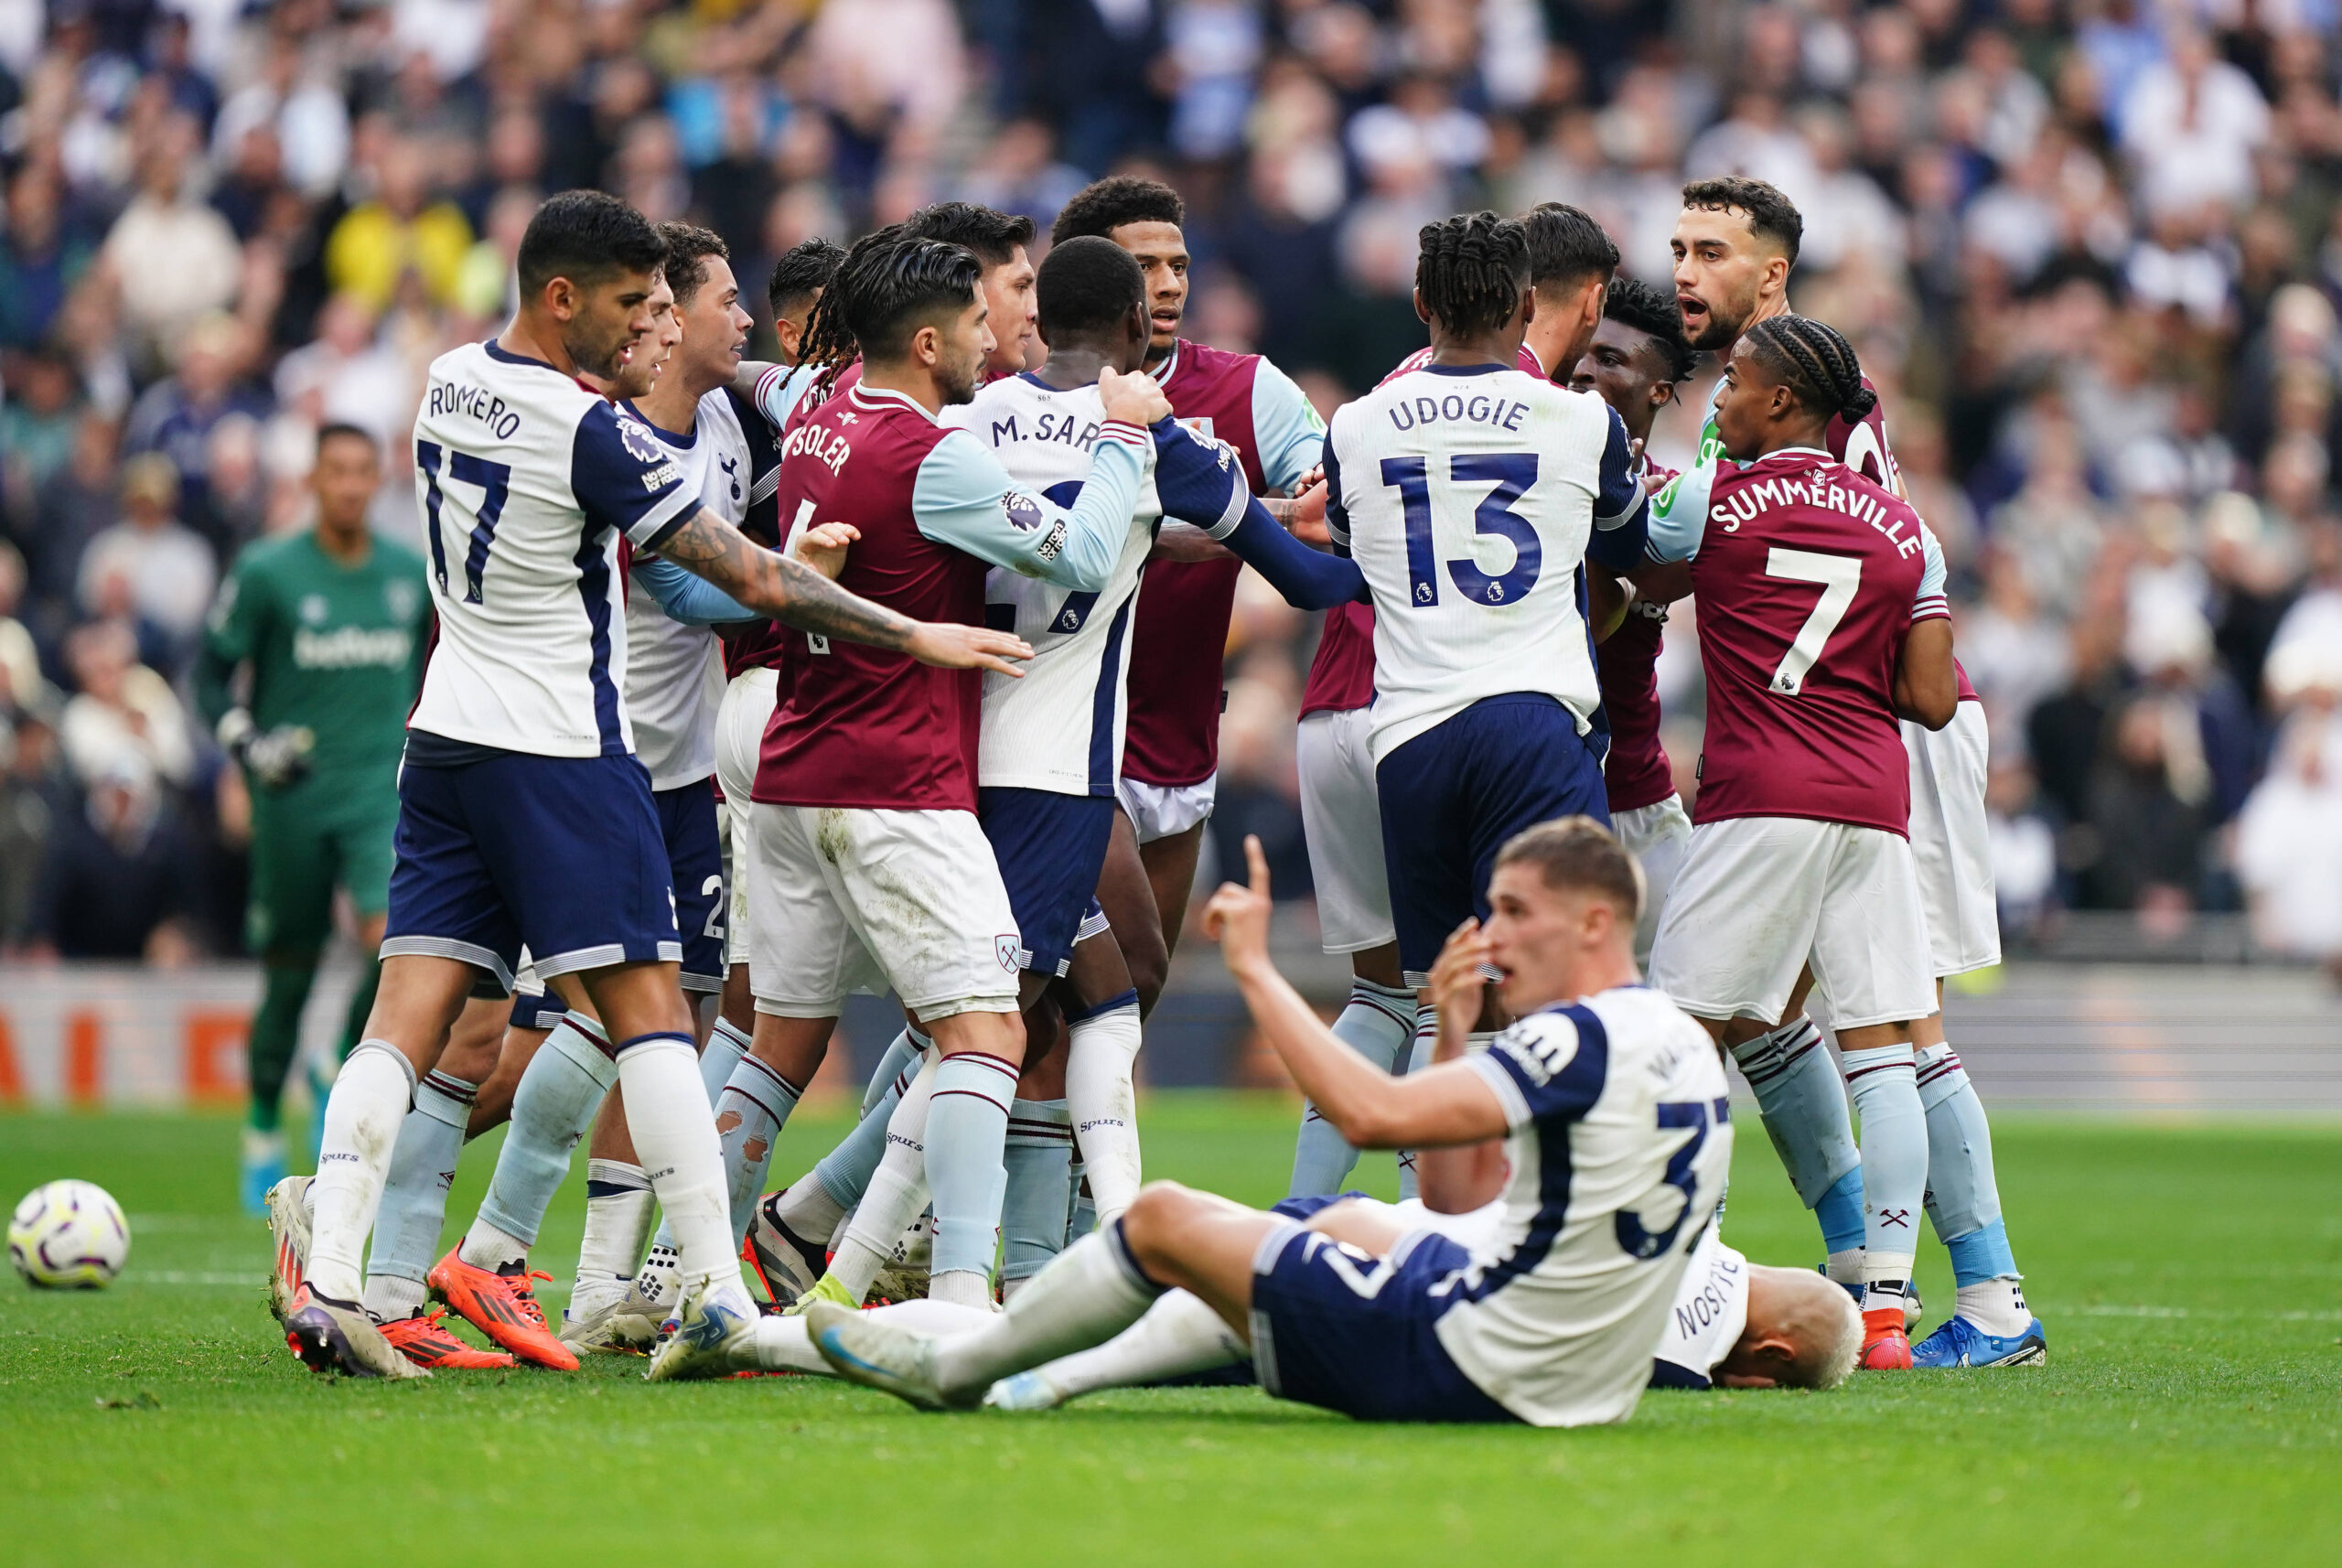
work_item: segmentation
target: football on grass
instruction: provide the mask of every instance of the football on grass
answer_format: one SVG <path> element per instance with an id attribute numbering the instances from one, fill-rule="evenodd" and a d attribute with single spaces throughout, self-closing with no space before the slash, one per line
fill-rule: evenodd
<path id="1" fill-rule="evenodd" d="M 62 1180 L 44 1184 L 16 1205 L 7 1230 L 8 1257 L 18 1273 L 33 1285 L 49 1288 L 95 1288 L 112 1282 L 123 1269 L 129 1249 L 129 1233 L 121 1208 L 104 1189 L 86 1181 Z"/>

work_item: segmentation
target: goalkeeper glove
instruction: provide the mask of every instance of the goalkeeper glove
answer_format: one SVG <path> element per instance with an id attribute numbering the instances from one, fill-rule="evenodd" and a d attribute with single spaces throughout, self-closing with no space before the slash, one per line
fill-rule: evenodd
<path id="1" fill-rule="evenodd" d="M 252 779 L 268 789 L 283 789 L 306 775 L 310 767 L 309 757 L 315 746 L 314 732 L 303 725 L 283 725 L 261 732 L 247 710 L 236 707 L 222 716 L 216 732 L 218 740 Z"/>

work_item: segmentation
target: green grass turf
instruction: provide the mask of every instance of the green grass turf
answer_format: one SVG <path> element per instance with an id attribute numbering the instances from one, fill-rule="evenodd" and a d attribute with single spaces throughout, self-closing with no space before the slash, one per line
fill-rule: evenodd
<path id="1" fill-rule="evenodd" d="M 39 1294 L 0 1280 L 0 1563 L 364 1563 L 828 1561 L 1135 1564 L 1504 1562 L 2248 1563 L 2329 1562 L 2342 1520 L 2342 1128 L 2294 1126 L 2147 1127 L 2012 1122 L 1999 1130 L 1998 1162 L 2029 1294 L 2051 1333 L 2051 1365 L 2036 1371 L 1864 1378 L 1839 1394 L 1652 1394 L 1625 1427 L 1572 1432 L 1367 1427 L 1242 1390 L 1116 1392 L 1044 1416 L 921 1417 L 881 1396 L 807 1379 L 647 1387 L 636 1360 L 596 1361 L 581 1374 L 453 1374 L 399 1387 L 317 1380 L 290 1360 L 262 1304 L 264 1229 L 233 1212 L 233 1123 L 219 1119 L 0 1117 L 0 1197 L 64 1175 L 100 1180 L 125 1204 L 135 1233 L 130 1271 L 105 1293 Z M 1163 1096 L 1146 1107 L 1149 1170 L 1262 1202 L 1283 1193 L 1291 1109 L 1274 1097 Z M 1727 1235 L 1759 1262 L 1803 1262 L 1819 1249 L 1761 1133 L 1744 1126 Z M 576 1177 L 557 1202 L 539 1257 L 558 1274 L 574 1262 L 582 1203 Z M 841 1128 L 809 1117 L 789 1130 L 775 1172 L 799 1172 Z M 1928 1240 L 1920 1281 L 1938 1317 L 1951 1297 L 1942 1252 Z M 450 1211 L 470 1214 L 491 1161 L 473 1150 Z"/>

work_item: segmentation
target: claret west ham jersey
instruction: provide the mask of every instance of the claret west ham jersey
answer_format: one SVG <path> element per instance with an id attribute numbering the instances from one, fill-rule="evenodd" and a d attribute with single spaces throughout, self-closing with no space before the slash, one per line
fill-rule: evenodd
<path id="1" fill-rule="evenodd" d="M 1241 564 L 1231 561 L 1159 563 L 1149 571 L 1133 619 L 1124 770 L 1132 779 L 1168 789 L 1199 784 L 1216 772 L 1224 653 Z M 1253 494 L 1289 490 L 1320 461 L 1325 427 L 1299 387 L 1261 355 L 1236 353 L 1182 339 L 1164 363 L 1152 370 L 1180 424 L 1235 448 Z"/>
<path id="2" fill-rule="evenodd" d="M 1328 531 L 1362 569 L 1373 591 L 1375 706 L 1370 748 L 1378 764 L 1403 744 L 1485 698 L 1516 693 L 1547 693 L 1569 710 L 1585 734 L 1600 699 L 1574 575 L 1596 529 L 1624 527 L 1642 503 L 1614 411 L 1594 394 L 1572 392 L 1511 367 L 1425 367 L 1396 377 L 1337 413 L 1326 446 Z"/>
<path id="3" fill-rule="evenodd" d="M 1909 767 L 1891 693 L 1905 635 L 1917 619 L 1947 616 L 1940 554 L 1910 507 L 1819 449 L 1793 448 L 1714 470 L 1705 516 L 1694 521 L 1681 510 L 1652 526 L 1649 548 L 1658 560 L 1691 560 L 1709 704 L 1694 822 L 1755 816 L 1810 818 L 1907 833 Z"/>
<path id="4" fill-rule="evenodd" d="M 859 383 L 830 398 L 785 437 L 777 495 L 782 525 L 842 521 L 861 531 L 839 580 L 843 588 L 917 619 L 984 624 L 987 569 L 995 565 L 1094 591 L 1106 587 L 1123 552 L 1150 437 L 1137 426 L 1115 424 L 1089 455 L 1089 480 L 1069 508 L 1016 484 L 988 448 L 965 431 L 948 428 L 906 394 Z M 768 725 L 754 793 L 758 802 L 874 809 L 974 811 L 981 672 L 926 667 L 901 653 L 833 639 L 809 640 L 793 684 Z"/>
<path id="5" fill-rule="evenodd" d="M 1155 447 L 1141 433 L 1133 445 L 1144 465 L 1131 522 L 1106 587 L 1095 592 L 1079 591 L 996 567 L 986 576 L 985 612 L 990 624 L 1020 636 L 1036 650 L 1019 679 L 988 672 L 983 682 L 979 784 L 1090 796 L 1113 795 L 1125 727 L 1124 687 L 1131 650 L 1130 628 L 1140 581 L 1163 512 L 1154 485 Z M 1071 505 L 1090 471 L 1092 448 L 1101 440 L 1131 440 L 1130 427 L 1107 424 L 1096 384 L 1058 391 L 1028 373 L 991 381 L 970 404 L 946 410 L 942 420 L 988 444 L 1016 480 L 1060 505 Z"/>
<path id="6" fill-rule="evenodd" d="M 451 740 L 549 757 L 626 755 L 634 746 L 625 703 L 627 645 L 624 592 L 617 560 L 621 533 L 639 551 L 652 550 L 697 510 L 700 499 L 667 451 L 646 427 L 552 365 L 507 351 L 493 342 L 458 347 L 433 361 L 414 432 L 415 486 L 439 632 L 409 728 Z"/>

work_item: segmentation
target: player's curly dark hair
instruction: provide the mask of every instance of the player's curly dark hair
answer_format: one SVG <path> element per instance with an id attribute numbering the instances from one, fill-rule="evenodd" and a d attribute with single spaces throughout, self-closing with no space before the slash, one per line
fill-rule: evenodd
<path id="1" fill-rule="evenodd" d="M 987 269 L 1009 263 L 1017 247 L 1030 247 L 1037 232 L 1033 220 L 1026 215 L 1005 213 L 971 202 L 954 200 L 935 203 L 913 212 L 901 225 L 907 237 L 960 244 L 973 252 Z"/>
<path id="2" fill-rule="evenodd" d="M 1798 260 L 1802 232 L 1802 217 L 1794 203 L 1776 187 L 1763 180 L 1739 176 L 1730 176 L 1691 181 L 1682 188 L 1682 204 L 1687 209 L 1741 212 L 1747 217 L 1753 233 L 1779 246 L 1793 269 Z"/>
<path id="3" fill-rule="evenodd" d="M 1862 370 L 1852 344 L 1833 328 L 1814 319 L 1791 315 L 1770 317 L 1749 328 L 1745 337 L 1754 353 L 1793 392 L 1807 409 L 1842 415 L 1850 422 L 1860 422 L 1876 406 L 1876 394 L 1864 384 Z"/>
<path id="4" fill-rule="evenodd" d="M 679 306 L 688 306 L 710 276 L 707 263 L 711 257 L 729 260 L 728 245 L 719 234 L 702 227 L 679 220 L 658 224 L 658 233 L 668 250 L 663 272 Z"/>
<path id="5" fill-rule="evenodd" d="M 1608 285 L 1604 309 L 1604 317 L 1649 336 L 1658 349 L 1671 383 L 1689 380 L 1696 366 L 1696 356 L 1690 344 L 1679 307 L 1671 297 L 1638 277 L 1614 277 Z"/>
<path id="6" fill-rule="evenodd" d="M 1527 237 L 1531 283 L 1542 288 L 1574 289 L 1595 274 L 1613 274 L 1621 258 L 1616 243 L 1596 220 L 1580 209 L 1557 201 L 1546 201 L 1530 209 L 1518 219 Z"/>
<path id="7" fill-rule="evenodd" d="M 1460 336 L 1501 328 L 1519 308 L 1522 292 L 1530 285 L 1530 263 L 1527 234 L 1521 223 L 1484 210 L 1425 224 L 1419 231 L 1419 254 L 1415 282 L 1424 306 L 1447 332 Z"/>
<path id="8" fill-rule="evenodd" d="M 845 255 L 844 250 L 827 239 L 816 236 L 799 242 L 785 252 L 775 264 L 767 286 L 768 302 L 777 320 L 802 301 L 826 288 Z"/>
<path id="9" fill-rule="evenodd" d="M 1177 225 L 1184 224 L 1185 203 L 1175 189 L 1160 181 L 1135 176 L 1112 176 L 1094 182 L 1072 197 L 1057 215 L 1052 231 L 1052 243 L 1084 235 L 1112 239 L 1112 230 L 1131 223 L 1156 221 Z"/>

